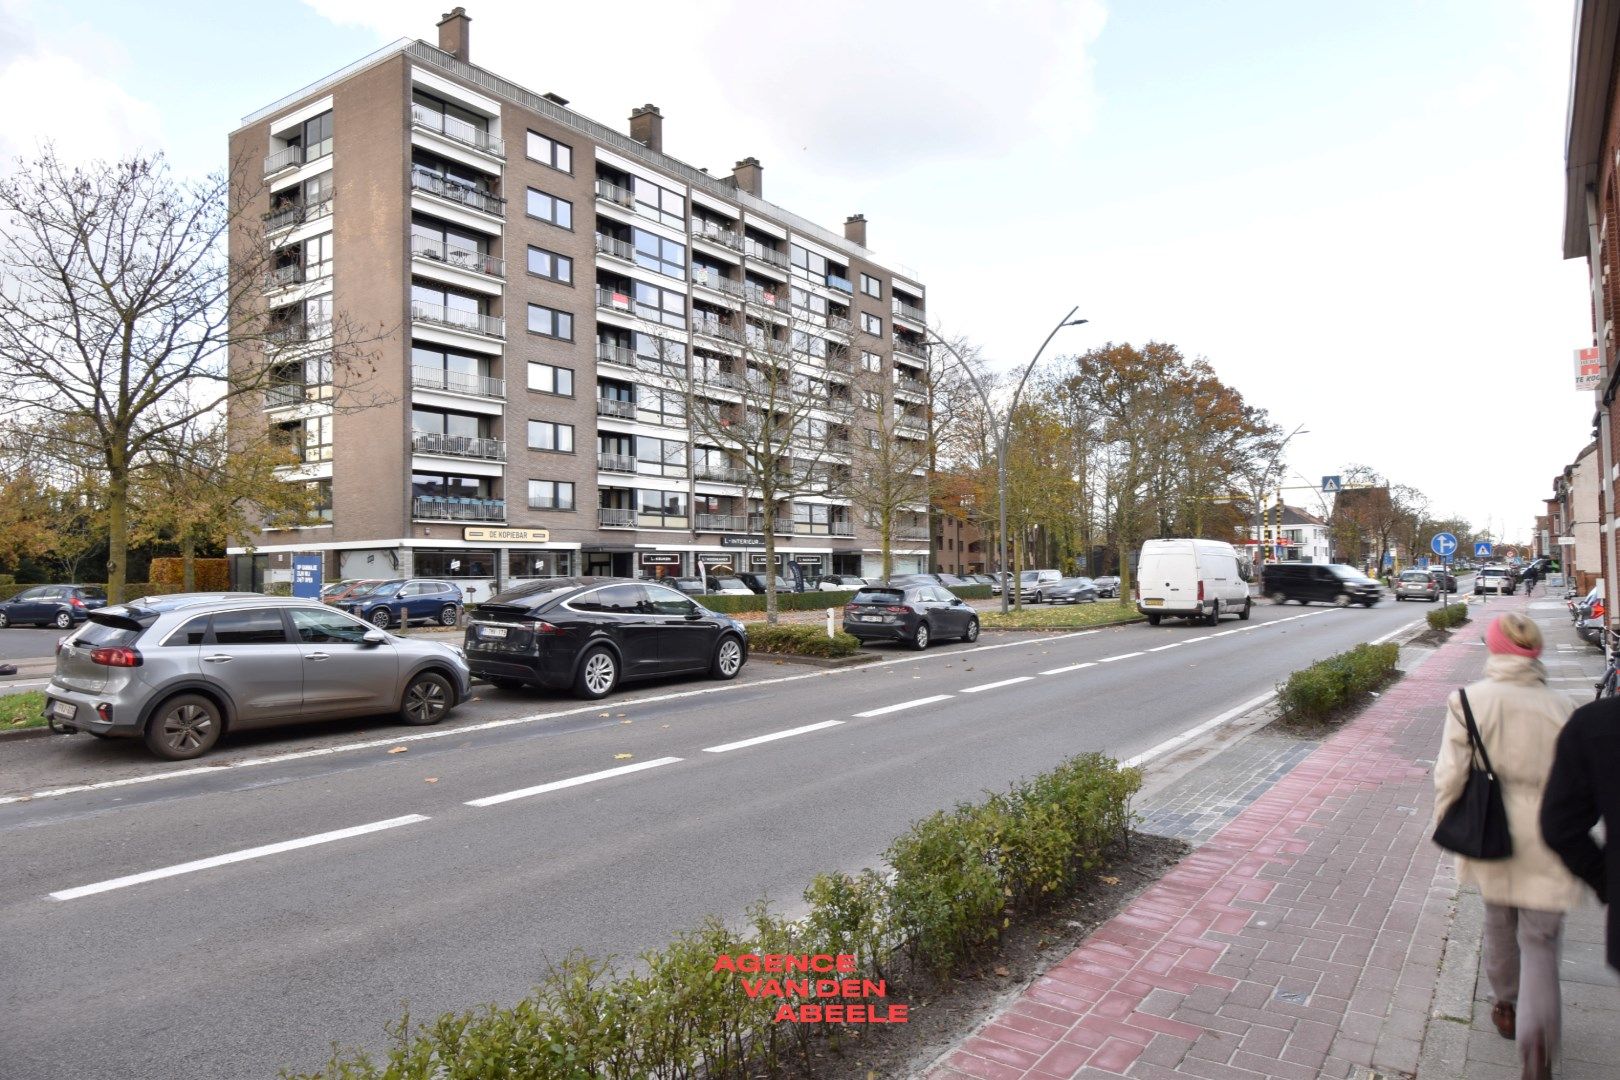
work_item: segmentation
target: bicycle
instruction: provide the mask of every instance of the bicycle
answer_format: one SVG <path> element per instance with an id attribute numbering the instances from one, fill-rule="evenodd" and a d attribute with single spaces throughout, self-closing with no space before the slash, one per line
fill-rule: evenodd
<path id="1" fill-rule="evenodd" d="M 1610 639 L 1609 659 L 1606 670 L 1600 681 L 1594 684 L 1595 694 L 1594 700 L 1600 700 L 1606 697 L 1613 697 L 1620 688 L 1620 648 L 1615 647 L 1616 636 L 1613 631 L 1606 630 L 1605 633 Z"/>

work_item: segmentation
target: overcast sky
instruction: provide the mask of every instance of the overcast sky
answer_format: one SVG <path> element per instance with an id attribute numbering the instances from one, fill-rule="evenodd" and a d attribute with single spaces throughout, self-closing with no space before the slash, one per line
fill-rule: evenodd
<path id="1" fill-rule="evenodd" d="M 1571 0 L 1371 0 L 1361 3 L 1039 0 L 787 4 L 618 0 L 610 5 L 471 2 L 473 61 L 622 130 L 631 107 L 650 101 L 663 109 L 666 152 L 723 176 L 741 156 L 761 158 L 767 198 L 836 230 L 850 212 L 867 215 L 872 249 L 924 278 L 931 316 L 1006 365 L 1024 362 L 1071 304 L 1092 321 L 1055 341 L 1053 354 L 1115 341 L 1166 340 L 1198 356 L 1286 428 L 1307 427 L 1290 448 L 1290 466 L 1312 483 L 1354 461 L 1428 492 L 1438 513 L 1459 513 L 1509 539 L 1526 538 L 1552 476 L 1588 442 L 1592 401 L 1573 389 L 1572 350 L 1591 341 L 1584 263 L 1561 260 L 1562 158 L 1571 26 Z M 0 0 L 0 92 L 14 104 L 0 130 L 0 150 L 9 158 L 49 135 L 71 156 L 114 155 L 138 146 L 166 148 L 185 171 L 221 167 L 228 133 L 244 115 L 402 35 L 432 40 L 446 0 L 130 3 Z"/>

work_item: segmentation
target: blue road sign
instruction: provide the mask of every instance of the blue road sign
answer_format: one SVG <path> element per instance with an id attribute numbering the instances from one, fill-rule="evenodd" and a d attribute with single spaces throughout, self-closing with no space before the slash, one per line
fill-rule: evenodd
<path id="1" fill-rule="evenodd" d="M 1431 549 L 1443 558 L 1449 558 L 1457 549 L 1458 544 L 1454 535 L 1448 532 L 1439 532 L 1431 539 Z"/>
<path id="2" fill-rule="evenodd" d="M 293 557 L 293 576 L 292 591 L 294 596 L 316 599 L 320 597 L 322 586 L 322 557 L 318 555 L 303 556 L 299 555 Z"/>
<path id="3" fill-rule="evenodd" d="M 1493 546 L 1491 542 L 1479 541 L 1474 544 L 1474 556 L 1477 558 L 1488 558 L 1492 556 L 1493 552 Z"/>
<path id="4" fill-rule="evenodd" d="M 1339 475 L 1322 476 L 1321 492 L 1326 493 L 1339 493 L 1342 489 L 1342 477 Z"/>

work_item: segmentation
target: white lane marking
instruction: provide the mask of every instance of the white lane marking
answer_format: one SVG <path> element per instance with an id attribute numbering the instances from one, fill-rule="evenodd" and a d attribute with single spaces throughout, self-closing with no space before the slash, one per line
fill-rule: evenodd
<path id="1" fill-rule="evenodd" d="M 426 815 L 414 814 L 247 849 L 50 893 L 52 899 L 64 901 L 157 880 L 354 837 L 428 820 Z"/>
<path id="2" fill-rule="evenodd" d="M 977 693 L 1033 680 L 1032 676 L 1022 676 L 962 689 L 960 693 Z"/>
<path id="3" fill-rule="evenodd" d="M 1037 673 L 1044 676 L 1061 674 L 1096 666 L 1096 662 L 1085 662 L 1042 671 Z"/>
<path id="4" fill-rule="evenodd" d="M 939 694 L 884 707 L 855 714 L 856 718 L 870 718 L 946 700 L 953 696 L 949 694 Z"/>
<path id="5" fill-rule="evenodd" d="M 1415 621 L 1404 625 L 1392 631 L 1373 640 L 1371 644 L 1380 644 L 1401 633 L 1419 626 L 1420 622 Z"/>
<path id="6" fill-rule="evenodd" d="M 1241 632 L 1241 629 L 1231 629 L 1208 635 L 1210 638 L 1218 638 Z"/>
<path id="7" fill-rule="evenodd" d="M 1145 651 L 1152 652 L 1156 652 L 1163 651 L 1177 647 L 1184 643 L 1180 642 L 1174 642 L 1162 646 L 1151 648 Z"/>
<path id="8" fill-rule="evenodd" d="M 1271 690 L 1224 712 L 1150 748 L 1143 752 L 1127 759 L 1121 763 L 1124 767 L 1137 767 L 1165 754 L 1209 731 L 1273 699 L 1276 695 L 1276 690 Z"/>
<path id="9" fill-rule="evenodd" d="M 817 723 L 702 749 L 705 753 L 721 753 L 749 747 L 830 727 L 843 725 L 844 721 L 838 720 L 830 720 Z"/>
<path id="10" fill-rule="evenodd" d="M 666 757 L 609 769 L 494 795 L 466 801 L 465 805 L 476 807 L 485 807 L 532 796 L 680 762 L 682 758 Z"/>
<path id="11" fill-rule="evenodd" d="M 1144 655 L 1139 651 L 1099 659 L 1098 663 L 1109 663 L 1125 659 Z"/>

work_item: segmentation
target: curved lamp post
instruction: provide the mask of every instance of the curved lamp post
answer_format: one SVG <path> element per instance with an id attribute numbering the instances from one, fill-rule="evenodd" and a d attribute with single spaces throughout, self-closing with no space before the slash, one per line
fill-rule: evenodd
<path id="1" fill-rule="evenodd" d="M 1011 424 L 1023 389 L 1031 372 L 1058 331 L 1064 327 L 1084 324 L 1090 320 L 1073 318 L 1079 307 L 1075 306 L 1055 325 L 1022 372 L 1004 416 L 998 422 L 989 395 L 972 368 L 950 344 L 931 331 L 927 335 L 932 342 L 941 346 L 954 358 L 973 386 L 991 420 L 996 442 L 999 529 L 998 534 L 998 572 L 1003 574 L 1000 609 L 1002 614 L 1007 614 L 1009 605 L 1008 596 L 1011 589 L 1016 587 L 1016 579 L 1008 576 L 1007 561 L 1007 491 L 1006 450 L 1010 435 Z"/>

